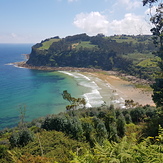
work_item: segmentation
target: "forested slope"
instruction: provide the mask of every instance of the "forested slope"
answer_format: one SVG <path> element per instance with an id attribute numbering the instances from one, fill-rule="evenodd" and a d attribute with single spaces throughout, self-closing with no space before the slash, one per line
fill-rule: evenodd
<path id="1" fill-rule="evenodd" d="M 76 67 L 95 68 L 99 68 L 105 70 L 116 70 L 124 72 L 141 78 L 148 79 L 154 79 L 154 73 L 159 69 L 157 65 L 159 58 L 153 53 L 156 49 L 152 41 L 152 36 L 147 35 L 129 36 L 128 35 L 114 36 L 107 37 L 101 34 L 96 35 L 91 37 L 85 34 L 78 34 L 80 35 L 69 36 L 64 38 L 54 37 L 43 41 L 33 46 L 29 59 L 26 63 L 33 66 L 39 66 L 62 67 Z"/>

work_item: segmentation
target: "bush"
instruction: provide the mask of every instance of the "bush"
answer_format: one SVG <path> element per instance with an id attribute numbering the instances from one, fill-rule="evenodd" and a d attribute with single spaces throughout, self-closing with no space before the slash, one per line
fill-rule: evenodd
<path id="1" fill-rule="evenodd" d="M 18 132 L 14 132 L 9 139 L 9 141 L 12 147 L 17 147 L 15 146 L 19 147 L 27 145 L 29 142 L 33 140 L 33 134 L 30 130 L 26 129 L 24 130 L 22 130 Z"/>
<path id="2" fill-rule="evenodd" d="M 0 145 L 0 159 L 4 157 L 7 151 L 7 147 L 4 145 Z"/>
<path id="3" fill-rule="evenodd" d="M 138 107 L 136 108 L 131 110 L 130 113 L 131 117 L 133 122 L 136 123 L 143 121 L 146 115 L 145 116 L 145 111 L 142 107 Z"/>
<path id="4" fill-rule="evenodd" d="M 42 128 L 48 130 L 54 130 L 63 132 L 76 139 L 80 139 L 82 137 L 83 133 L 82 127 L 81 123 L 77 117 L 72 117 L 66 116 L 62 115 L 64 116 L 51 116 L 50 118 L 50 116 L 46 118 L 41 127 Z"/>

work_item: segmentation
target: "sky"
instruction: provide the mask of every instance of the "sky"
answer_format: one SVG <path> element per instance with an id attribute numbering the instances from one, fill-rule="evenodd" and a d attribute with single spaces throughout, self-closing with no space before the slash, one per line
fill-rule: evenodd
<path id="1" fill-rule="evenodd" d="M 116 35 L 124 34 L 132 35 L 145 34 L 151 34 L 150 30 L 151 26 L 149 19 L 150 19 L 148 6 L 143 7 L 142 0 L 0 0 L 0 43 L 36 43 L 51 37 L 58 36 L 61 38 L 77 34 L 86 33 L 90 36 L 94 36 L 101 33 L 107 36 L 118 34 Z"/>

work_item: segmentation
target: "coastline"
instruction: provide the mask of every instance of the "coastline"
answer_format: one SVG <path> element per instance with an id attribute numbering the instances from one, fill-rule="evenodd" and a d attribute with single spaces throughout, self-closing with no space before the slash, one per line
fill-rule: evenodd
<path id="1" fill-rule="evenodd" d="M 135 102 L 140 103 L 138 104 L 145 106 L 143 105 L 148 105 L 155 106 L 155 105 L 152 99 L 152 90 L 148 90 L 145 88 L 136 88 L 132 82 L 124 80 L 119 77 L 115 76 L 111 74 L 109 75 L 108 73 L 107 75 L 105 74 L 96 72 L 94 73 L 88 72 L 82 73 L 87 76 L 87 74 L 91 75 L 100 79 L 106 83 L 109 83 L 114 91 L 121 97 L 125 100 L 133 100 Z"/>
<path id="2" fill-rule="evenodd" d="M 68 71 L 83 72 L 99 72 L 103 71 L 102 69 L 88 68 L 84 68 L 68 67 L 55 67 L 39 66 L 32 66 L 25 63 L 27 62 L 23 61 L 22 62 L 18 62 L 12 63 L 14 65 L 18 67 L 21 67 L 31 69 L 41 70 L 52 71 Z"/>
<path id="3" fill-rule="evenodd" d="M 148 85 L 151 84 L 150 82 L 142 79 L 139 79 L 135 77 L 123 74 L 119 74 L 118 72 L 112 71 L 105 71 L 101 69 L 90 68 L 86 68 L 66 67 L 55 67 L 35 66 L 27 65 L 25 61 L 21 62 L 12 63 L 15 65 L 15 66 L 24 68 L 41 70 L 52 71 L 64 71 L 77 72 L 81 73 L 86 76 L 92 75 L 90 76 L 101 79 L 102 81 L 111 85 L 112 89 L 116 91 L 118 95 L 124 99 L 125 100 L 134 100 L 132 101 L 137 102 L 141 105 L 147 105 L 155 106 L 154 102 L 152 100 L 152 96 L 151 98 L 152 92 L 152 90 L 148 90 L 144 88 L 136 88 L 135 85 L 136 84 Z M 125 80 L 121 78 L 125 78 L 127 80 Z"/>

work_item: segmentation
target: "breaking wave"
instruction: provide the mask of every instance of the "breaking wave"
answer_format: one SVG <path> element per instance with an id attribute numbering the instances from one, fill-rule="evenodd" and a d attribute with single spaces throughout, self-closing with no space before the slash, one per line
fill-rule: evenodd
<path id="1" fill-rule="evenodd" d="M 87 74 L 87 76 L 84 75 L 78 72 L 72 72 L 62 71 L 58 71 L 60 72 L 68 75 L 72 77 L 77 81 L 77 85 L 78 85 L 83 87 L 83 92 L 84 92 L 82 96 L 86 99 L 87 105 L 86 103 L 86 107 L 96 107 L 101 106 L 105 102 L 108 106 L 112 104 L 121 108 L 125 108 L 125 104 L 124 106 L 125 100 L 121 97 L 119 96 L 115 89 L 109 83 L 102 80 L 94 76 Z"/>

